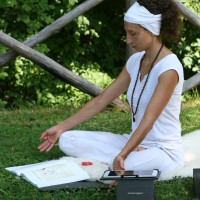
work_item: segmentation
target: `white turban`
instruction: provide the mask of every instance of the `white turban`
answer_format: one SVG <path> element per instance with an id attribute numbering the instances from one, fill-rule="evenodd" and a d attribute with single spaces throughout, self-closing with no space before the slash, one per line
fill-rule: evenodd
<path id="1" fill-rule="evenodd" d="M 140 5 L 138 2 L 135 2 L 128 10 L 125 14 L 124 19 L 125 22 L 131 23 L 138 24 L 142 26 L 155 35 L 160 35 L 161 21 L 161 14 L 159 14 L 155 15 L 149 12 L 145 7 L 141 6 Z"/>

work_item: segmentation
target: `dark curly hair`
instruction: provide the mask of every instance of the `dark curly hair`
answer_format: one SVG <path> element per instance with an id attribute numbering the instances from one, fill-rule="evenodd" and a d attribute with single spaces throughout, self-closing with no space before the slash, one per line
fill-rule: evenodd
<path id="1" fill-rule="evenodd" d="M 173 0 L 137 0 L 137 1 L 140 5 L 145 7 L 147 10 L 153 14 L 162 14 L 161 30 L 160 35 L 167 39 L 171 39 L 172 41 L 177 42 L 179 38 L 179 36 L 181 24 L 180 12 L 176 4 Z"/>

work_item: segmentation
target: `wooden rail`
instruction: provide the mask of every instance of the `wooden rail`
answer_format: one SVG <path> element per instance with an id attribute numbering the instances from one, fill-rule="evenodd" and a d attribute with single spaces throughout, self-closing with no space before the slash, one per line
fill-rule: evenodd
<path id="1" fill-rule="evenodd" d="M 87 0 L 68 13 L 61 17 L 29 39 L 24 42 L 24 44 L 19 42 L 18 41 L 2 32 L 0 32 L 0 42 L 11 49 L 13 49 L 0 57 L 0 67 L 8 63 L 8 62 L 16 57 L 18 53 L 38 64 L 42 67 L 62 80 L 69 83 L 84 92 L 92 96 L 96 96 L 100 94 L 103 90 L 103 89 L 95 85 L 76 75 L 59 64 L 46 56 L 30 48 L 43 41 L 52 35 L 56 33 L 67 24 L 73 20 L 80 15 L 89 10 L 105 0 Z M 199 28 L 200 28 L 200 18 L 181 3 L 177 0 L 174 0 L 177 4 L 183 14 L 188 20 Z M 185 92 L 197 85 L 200 84 L 200 77 L 199 73 L 191 78 L 187 80 L 184 84 L 183 88 L 183 92 Z M 121 100 L 119 99 L 113 101 L 115 104 L 121 107 L 125 106 Z M 134 2 L 136 0 L 127 0 L 129 4 Z"/>
<path id="2" fill-rule="evenodd" d="M 174 0 L 177 5 L 179 8 L 183 16 L 194 25 L 199 29 L 200 29 L 200 17 L 196 14 L 190 10 L 183 4 L 178 0 Z"/>
<path id="3" fill-rule="evenodd" d="M 56 34 L 56 33 L 70 22 L 76 18 L 99 4 L 105 0 L 88 0 L 86 1 L 75 8 L 66 14 L 59 18 L 50 25 L 49 25 L 43 29 L 35 35 L 30 38 L 24 42 L 24 44 L 30 47 L 32 47 L 48 38 L 54 34 Z M 17 54 L 12 50 L 10 50 L 10 51 L 1 56 L 0 57 L 0 67 L 7 64 L 10 61 L 15 58 L 16 58 Z"/>
<path id="4" fill-rule="evenodd" d="M 13 50 L 26 58 L 27 58 L 40 66 L 60 79 L 67 83 L 68 83 L 84 92 L 92 96 L 96 96 L 100 94 L 103 90 L 103 89 L 95 85 L 75 74 L 48 57 L 31 48 L 20 42 L 8 35 L 0 31 L 0 43 L 1 43 L 9 48 L 13 49 Z M 127 105 L 125 105 L 120 99 L 116 99 L 112 102 L 116 105 L 121 108 L 127 109 Z"/>

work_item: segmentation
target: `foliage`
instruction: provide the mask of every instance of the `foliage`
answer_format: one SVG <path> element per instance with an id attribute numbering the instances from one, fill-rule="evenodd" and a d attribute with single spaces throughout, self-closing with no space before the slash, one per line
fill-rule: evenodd
<path id="1" fill-rule="evenodd" d="M 123 29 L 123 22 L 122 18 L 123 8 L 120 4 L 120 0 L 116 0 L 116 4 L 112 4 L 103 3 L 85 14 L 84 16 L 80 16 L 64 28 L 57 34 L 48 39 L 43 43 L 37 45 L 35 49 L 45 54 L 77 74 L 82 76 L 92 82 L 104 88 L 108 85 L 119 72 L 124 61 L 123 55 L 125 55 L 124 43 L 120 42 Z M 55 104 L 79 106 L 92 97 L 83 93 L 71 86 L 58 80 L 47 72 L 26 59 L 18 57 L 16 61 L 0 69 L 0 84 L 0 93 L 0 99 L 8 102 L 10 106 L 17 106 L 28 103 L 34 104 L 57 105 Z M 0 0 L 0 12 L 2 13 L 0 21 L 0 29 L 9 34 L 20 41 L 24 41 L 26 38 L 30 37 L 55 20 L 72 9 L 84 0 L 66 0 L 62 1 L 56 0 L 49 1 L 45 0 L 32 0 L 28 1 L 16 0 Z M 6 48 L 0 45 L 0 54 L 6 53 Z M 115 16 L 117 20 L 109 20 Z"/>
<path id="2" fill-rule="evenodd" d="M 181 33 L 181 37 L 180 42 L 176 45 L 172 45 L 172 48 L 174 52 L 175 52 L 182 62 L 183 63 L 185 75 L 185 79 L 189 78 L 193 75 L 198 72 L 200 72 L 200 29 L 191 24 L 188 20 L 184 18 L 183 21 L 183 25 Z M 199 0 L 181 0 L 182 3 L 199 16 L 200 16 L 200 4 Z"/>
<path id="3" fill-rule="evenodd" d="M 51 108 L 36 108 L 30 109 L 4 111 L 0 111 L 0 144 L 1 148 L 0 155 L 0 199 L 7 199 L 11 200 L 18 199 L 22 200 L 29 199 L 61 199 L 65 200 L 70 199 L 80 199 L 87 200 L 89 195 L 91 200 L 102 199 L 116 199 L 117 192 L 116 187 L 112 190 L 108 189 L 80 189 L 74 190 L 70 189 L 66 189 L 49 192 L 41 192 L 29 183 L 5 170 L 4 167 L 13 166 L 36 163 L 48 160 L 57 159 L 65 155 L 59 150 L 58 146 L 54 147 L 49 153 L 41 153 L 37 150 L 37 146 L 41 143 L 39 139 L 42 132 L 48 128 L 60 122 L 76 111 L 67 107 Z M 131 126 L 131 114 L 108 109 L 90 120 L 76 127 L 76 129 L 82 130 L 105 131 L 116 133 L 129 133 Z M 193 186 L 193 182 L 192 178 L 183 179 L 176 177 L 171 181 L 155 182 L 155 198 L 160 200 L 177 199 L 183 199 L 194 200 Z M 196 104 L 194 105 L 182 104 L 181 121 L 184 133 L 200 128 L 200 122 L 199 118 L 200 114 L 200 99 L 196 99 Z"/>
<path id="4" fill-rule="evenodd" d="M 125 5 L 122 6 L 122 2 L 118 0 L 113 4 L 111 0 L 107 0 L 78 18 L 67 25 L 59 32 L 40 44 L 36 45 L 35 49 L 45 54 L 70 70 L 103 88 L 105 88 L 120 72 L 125 62 L 125 34 L 123 26 L 123 16 Z M 30 61 L 19 56 L 16 60 L 11 62 L 0 69 L 0 101 L 7 102 L 7 107 L 18 107 L 23 104 L 52 105 L 69 105 L 78 107 L 91 98 L 89 95 L 84 94 L 77 89 L 59 80 Z M 31 0 L 27 1 L 19 0 L 0 0 L 0 10 L 1 14 L 0 23 L 0 29 L 20 41 L 23 41 L 32 36 L 51 23 L 84 1 L 85 0 Z M 200 31 L 184 18 L 184 25 L 182 29 L 182 34 L 180 42 L 176 45 L 166 43 L 178 56 L 184 65 L 185 80 L 200 70 Z M 200 13 L 200 2 L 197 0 L 180 0 L 187 6 L 199 15 Z M 5 53 L 8 49 L 0 45 L 0 54 Z"/>
<path id="5" fill-rule="evenodd" d="M 5 110 L 5 107 L 7 103 L 6 101 L 2 101 L 0 98 L 0 111 Z"/>

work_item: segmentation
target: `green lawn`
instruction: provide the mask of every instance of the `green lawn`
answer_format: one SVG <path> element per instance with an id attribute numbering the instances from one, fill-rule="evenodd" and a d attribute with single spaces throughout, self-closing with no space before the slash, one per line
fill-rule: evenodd
<path id="1" fill-rule="evenodd" d="M 38 190 L 30 184 L 16 176 L 8 172 L 3 168 L 10 166 L 15 166 L 19 165 L 30 164 L 62 157 L 64 154 L 60 152 L 57 146 L 48 153 L 41 153 L 36 149 L 40 142 L 39 138 L 41 133 L 49 127 L 61 121 L 72 114 L 76 110 L 72 110 L 65 108 L 35 108 L 33 109 L 29 109 L 5 111 L 0 111 L 0 200 L 7 200 L 13 199 L 18 200 L 29 199 L 53 199 L 51 200 L 70 199 L 116 199 L 117 193 L 116 187 L 111 190 L 109 189 L 80 189 L 74 190 L 70 189 L 66 189 L 49 192 L 42 192 Z M 115 110 L 107 110 L 83 124 L 75 128 L 78 129 L 110 131 L 116 133 L 130 133 L 131 122 L 130 113 L 122 112 Z M 195 199 L 193 191 L 193 182 L 192 178 L 183 179 L 179 178 L 173 179 L 175 180 L 163 182 L 155 182 L 155 195 L 158 200 L 172 200 L 176 199 L 183 200 Z M 183 106 L 181 113 L 181 119 L 183 134 L 200 128 L 200 99 L 192 105 L 187 104 Z"/>

